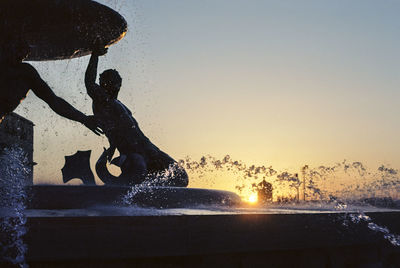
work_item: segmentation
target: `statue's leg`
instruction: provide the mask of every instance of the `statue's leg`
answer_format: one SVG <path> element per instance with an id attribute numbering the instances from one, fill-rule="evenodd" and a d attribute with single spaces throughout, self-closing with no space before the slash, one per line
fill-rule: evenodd
<path id="1" fill-rule="evenodd" d="M 147 167 L 146 162 L 143 156 L 139 154 L 135 153 L 131 153 L 127 155 L 126 154 L 127 158 L 124 162 L 121 167 L 121 171 L 122 171 L 120 178 L 124 181 L 124 184 L 139 184 L 143 182 L 147 174 Z"/>

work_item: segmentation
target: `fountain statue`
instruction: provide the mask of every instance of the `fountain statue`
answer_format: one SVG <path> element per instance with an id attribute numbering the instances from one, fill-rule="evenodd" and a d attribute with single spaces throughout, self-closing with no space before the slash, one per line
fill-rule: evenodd
<path id="1" fill-rule="evenodd" d="M 280 204 L 273 207 L 272 184 L 265 180 L 253 186 L 265 207 L 244 206 L 237 194 L 228 191 L 188 188 L 188 176 L 183 166 L 158 148 L 145 136 L 129 109 L 117 99 L 122 80 L 117 71 L 109 69 L 100 75 L 100 85 L 96 83 L 98 57 L 106 53 L 108 47 L 122 39 L 127 31 L 127 23 L 119 13 L 92 0 L 0 0 L 0 11 L 0 119 L 14 110 L 30 89 L 62 116 L 83 123 L 97 134 L 104 132 L 111 146 L 104 150 L 96 164 L 97 176 L 104 182 L 104 186 L 97 185 L 90 164 L 91 151 L 78 151 L 75 155 L 65 157 L 66 162 L 62 170 L 64 184 L 73 179 L 81 179 L 85 185 L 26 185 L 25 181 L 31 182 L 33 161 L 32 156 L 33 125 L 29 123 L 27 131 L 16 131 L 22 124 L 10 127 L 13 116 L 8 116 L 0 131 L 0 153 L 7 137 L 8 147 L 0 155 L 0 267 L 10 264 L 21 267 L 71 267 L 75 266 L 128 267 L 232 267 L 354 267 L 399 267 L 400 260 L 400 241 L 399 230 L 400 212 L 396 210 L 376 210 L 370 207 L 360 212 L 359 207 L 349 210 L 345 203 L 335 202 L 320 204 L 305 203 L 306 207 L 302 209 L 293 204 L 286 208 Z M 55 94 L 32 66 L 22 61 L 65 60 L 92 54 L 85 76 L 86 91 L 93 101 L 93 116 L 85 116 Z M 250 176 L 259 174 L 270 175 L 274 169 L 252 166 L 247 168 L 226 156 L 223 161 L 211 161 L 218 168 L 225 163 L 244 171 Z M 299 194 L 300 180 L 285 171 L 280 178 L 293 183 Z M 107 168 L 107 163 L 119 166 L 122 173 L 118 177 L 111 175 Z M 203 167 L 206 163 L 204 156 L 198 166 Z M 310 179 L 309 190 L 316 190 Z M 116 150 L 121 154 L 113 159 Z M 19 133 L 19 139 L 12 133 Z"/>
<path id="2" fill-rule="evenodd" d="M 0 122 L 4 117 L 15 109 L 30 89 L 40 98 L 46 102 L 57 113 L 69 119 L 80 122 L 99 135 L 101 131 L 98 127 L 93 117 L 85 115 L 74 108 L 62 98 L 56 96 L 46 82 L 42 80 L 39 74 L 30 64 L 21 62 L 25 60 L 35 61 L 62 59 L 66 59 L 85 55 L 91 52 L 89 50 L 96 37 L 101 36 L 107 46 L 111 45 L 119 40 L 125 35 L 127 27 L 126 21 L 116 12 L 111 9 L 92 1 L 84 0 L 63 1 L 45 0 L 41 1 L 11 0 L 5 0 L 0 3 L 0 32 L 2 39 L 0 46 L 0 64 L 1 72 L 0 81 L 1 85 L 0 92 Z"/>
<path id="3" fill-rule="evenodd" d="M 110 143 L 110 148 L 104 151 L 97 162 L 96 167 L 97 174 L 106 186 L 120 187 L 119 193 L 127 193 L 132 185 L 145 185 L 147 189 L 158 192 L 167 204 L 166 195 L 175 200 L 177 195 L 182 195 L 179 202 L 191 194 L 194 200 L 206 202 L 197 189 L 175 189 L 188 186 L 188 174 L 174 159 L 154 145 L 143 133 L 128 108 L 117 99 L 118 92 L 121 85 L 121 79 L 115 70 L 107 70 L 100 75 L 100 85 L 95 84 L 98 57 L 106 53 L 108 47 L 116 43 L 124 37 L 127 31 L 127 23 L 119 13 L 106 6 L 91 0 L 43 0 L 39 1 L 17 0 L 5 0 L 0 3 L 0 34 L 4 37 L 0 49 L 1 73 L 0 118 L 14 110 L 25 96 L 29 89 L 50 105 L 55 112 L 65 117 L 82 123 L 99 135 L 104 131 Z M 56 96 L 34 68 L 24 61 L 42 61 L 70 59 L 92 54 L 85 77 L 85 82 L 89 96 L 93 99 L 93 108 L 94 116 L 86 116 L 62 99 Z M 80 179 L 87 185 L 96 187 L 94 176 L 89 166 L 90 151 L 77 153 L 73 156 L 66 157 L 66 164 L 62 170 L 64 183 L 75 178 Z M 236 204 L 240 199 L 231 193 L 217 192 L 202 189 L 207 195 L 207 200 L 231 200 Z M 122 172 L 119 177 L 111 175 L 106 166 L 107 161 L 120 167 Z M 62 190 L 66 192 L 76 191 L 76 187 L 63 185 Z M 96 202 L 95 195 L 87 194 L 86 199 Z M 112 159 L 115 150 L 120 151 L 120 156 Z M 210 193 L 219 197 L 210 199 Z M 101 191 L 109 192 L 108 187 Z M 40 185 L 32 187 L 39 190 Z M 186 190 L 185 194 L 176 194 Z M 148 191 L 143 189 L 141 193 Z"/>
<path id="4" fill-rule="evenodd" d="M 121 102 L 117 98 L 121 86 L 122 80 L 118 72 L 111 69 L 104 71 L 100 76 L 100 85 L 96 84 L 96 80 L 98 60 L 99 55 L 105 54 L 107 50 L 104 46 L 97 44 L 98 48 L 94 48 L 87 69 L 85 77 L 85 83 L 88 95 L 93 99 L 93 110 L 94 116 L 109 140 L 110 148 L 106 149 L 97 161 L 96 170 L 99 177 L 106 185 L 135 185 L 143 183 L 147 180 L 151 185 L 187 187 L 188 183 L 188 176 L 184 168 L 179 166 L 177 162 L 167 154 L 163 152 L 150 141 L 140 129 L 130 110 Z M 113 176 L 108 170 L 106 166 L 107 160 L 121 168 L 122 173 L 119 177 Z M 88 163 L 86 154 L 79 152 L 69 161 Z M 92 183 L 91 176 L 87 174 L 88 168 L 80 168 L 84 173 L 75 175 L 85 181 Z M 76 169 L 76 165 L 82 166 L 80 164 L 74 164 L 63 168 L 63 173 L 71 174 L 70 169 Z M 113 159 L 112 158 L 116 149 L 120 152 L 120 156 Z M 171 176 L 165 176 L 166 171 L 172 172 Z M 72 176 L 68 176 L 67 180 L 64 176 L 64 182 L 68 181 Z"/>

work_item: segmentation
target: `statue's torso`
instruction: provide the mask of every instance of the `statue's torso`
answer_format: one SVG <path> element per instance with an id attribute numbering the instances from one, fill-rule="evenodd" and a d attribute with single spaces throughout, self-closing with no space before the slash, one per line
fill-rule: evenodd
<path id="1" fill-rule="evenodd" d="M 138 124 L 132 115 L 131 111 L 123 104 L 117 100 L 111 100 L 106 102 L 93 100 L 93 112 L 110 142 L 115 146 L 121 154 L 137 153 L 142 155 L 145 159 L 147 166 L 148 172 L 152 173 L 155 172 L 163 171 L 175 162 L 170 156 L 162 151 L 148 139 L 140 129 Z"/>
<path id="2" fill-rule="evenodd" d="M 115 144 L 120 152 L 140 152 L 152 144 L 140 129 L 138 123 L 133 117 L 129 109 L 118 100 L 110 100 L 106 102 L 93 102 L 93 112 L 95 116 L 99 121 L 101 127 L 110 141 Z"/>

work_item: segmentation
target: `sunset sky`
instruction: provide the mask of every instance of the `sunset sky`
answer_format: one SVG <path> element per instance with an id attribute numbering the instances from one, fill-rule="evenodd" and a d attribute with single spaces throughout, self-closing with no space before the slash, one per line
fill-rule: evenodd
<path id="1" fill-rule="evenodd" d="M 176 159 L 188 156 L 197 159 L 207 154 L 220 158 L 227 154 L 248 164 L 269 165 L 282 170 L 298 171 L 302 165 L 328 165 L 344 159 L 363 162 L 372 168 L 385 163 L 395 168 L 400 168 L 400 21 L 398 17 L 400 2 L 396 0 L 375 1 L 369 0 L 338 1 L 310 0 L 303 1 L 261 0 L 136 0 L 114 1 L 110 0 L 101 2 L 119 11 L 128 21 L 129 31 L 123 40 L 109 49 L 109 54 L 100 59 L 99 72 L 107 68 L 118 69 L 123 79 L 120 100 L 130 108 L 143 131 L 156 145 Z M 96 136 L 79 124 L 63 119 L 50 110 L 46 104 L 30 93 L 16 112 L 35 122 L 35 182 L 62 183 L 61 172 L 65 156 L 80 150 L 93 150 L 92 158 L 93 164 L 107 144 L 106 138 Z M 85 113 L 91 114 L 91 102 L 85 92 L 83 80 L 89 57 L 65 61 L 32 63 L 57 94 Z M 232 189 L 231 182 L 227 179 L 213 187 Z M 190 186 L 212 187 L 205 182 L 198 181 Z"/>

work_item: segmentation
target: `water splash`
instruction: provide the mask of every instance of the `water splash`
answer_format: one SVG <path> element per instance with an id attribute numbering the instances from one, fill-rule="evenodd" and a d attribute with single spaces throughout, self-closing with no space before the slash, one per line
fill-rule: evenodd
<path id="1" fill-rule="evenodd" d="M 385 239 L 390 242 L 393 246 L 400 246 L 400 235 L 397 235 L 390 232 L 390 231 L 387 227 L 378 225 L 379 224 L 374 223 L 370 217 L 361 212 L 361 213 L 354 214 L 350 214 L 348 215 L 350 219 L 354 224 L 367 223 L 367 227 L 371 230 L 375 232 L 382 233 L 384 238 Z"/>
<path id="2" fill-rule="evenodd" d="M 0 152 L 0 226 L 0 262 L 10 263 L 19 267 L 28 267 L 25 259 L 25 255 L 27 251 L 27 247 L 24 243 L 23 238 L 27 231 L 26 224 L 27 219 L 25 213 L 27 194 L 25 188 L 25 184 L 26 176 L 32 171 L 28 167 L 28 158 L 21 148 L 16 147 L 12 148 L 6 148 Z"/>
<path id="3" fill-rule="evenodd" d="M 205 184 L 212 186 L 215 182 L 215 175 L 218 173 L 223 173 L 229 176 L 231 182 L 236 184 L 235 188 L 238 193 L 243 196 L 251 192 L 255 192 L 260 182 L 264 180 L 272 184 L 274 193 L 274 201 L 287 202 L 310 201 L 318 201 L 331 202 L 335 200 L 341 200 L 345 203 L 356 201 L 362 201 L 369 204 L 376 203 L 396 206 L 400 206 L 399 200 L 400 180 L 398 170 L 382 165 L 374 170 L 367 168 L 362 162 L 349 162 L 345 160 L 337 163 L 331 166 L 322 166 L 313 167 L 306 165 L 298 169 L 299 172 L 290 172 L 286 170 L 279 170 L 267 165 L 250 165 L 246 164 L 242 161 L 232 159 L 228 154 L 221 159 L 209 155 L 201 157 L 198 161 L 187 157 L 178 163 L 188 171 L 191 182 Z"/>
<path id="4" fill-rule="evenodd" d="M 260 184 L 264 180 L 272 184 L 275 194 L 274 203 L 284 203 L 293 202 L 299 205 L 324 204 L 337 210 L 345 212 L 343 224 L 347 226 L 349 221 L 355 224 L 366 223 L 368 228 L 372 231 L 381 233 L 385 239 L 395 246 L 400 246 L 400 236 L 392 233 L 388 228 L 374 223 L 371 218 L 362 212 L 356 213 L 349 213 L 350 207 L 359 206 L 367 206 L 400 207 L 398 192 L 400 185 L 399 172 L 395 169 L 382 165 L 375 170 L 370 169 L 360 162 L 349 162 L 345 160 L 330 166 L 324 166 L 312 167 L 307 165 L 300 168 L 298 173 L 278 170 L 266 165 L 248 165 L 241 161 L 232 159 L 228 154 L 221 159 L 208 155 L 202 157 L 198 160 L 194 160 L 188 157 L 177 162 L 179 166 L 185 168 L 189 175 L 190 180 L 210 185 L 215 182 L 215 173 L 228 173 L 237 184 L 236 189 L 239 195 L 247 190 L 254 191 Z M 133 205 L 130 201 L 139 192 L 145 191 L 148 196 L 152 194 L 147 187 L 156 185 L 174 174 L 171 170 L 167 170 L 163 173 L 140 185 L 134 186 L 124 198 L 125 205 Z"/>
<path id="5" fill-rule="evenodd" d="M 152 198 L 153 192 L 151 189 L 152 186 L 167 186 L 169 183 L 176 175 L 181 173 L 182 167 L 179 163 L 173 163 L 168 168 L 163 171 L 157 172 L 158 173 L 149 174 L 144 181 L 140 184 L 132 186 L 132 187 L 128 193 L 122 197 L 122 205 L 130 206 L 135 204 L 132 201 L 137 194 L 145 191 L 150 200 Z"/>
<path id="6" fill-rule="evenodd" d="M 236 176 L 239 183 L 236 187 L 239 194 L 249 190 L 256 190 L 261 181 L 265 180 L 272 184 L 275 194 L 274 202 L 280 203 L 301 202 L 305 205 L 310 202 L 333 205 L 334 209 L 347 212 L 349 205 L 367 205 L 396 208 L 400 208 L 399 192 L 400 188 L 400 181 L 398 170 L 382 165 L 375 170 L 368 169 L 362 162 L 349 162 L 345 160 L 330 166 L 323 166 L 313 167 L 306 165 L 300 168 L 298 173 L 276 170 L 272 166 L 258 165 L 246 165 L 243 161 L 234 160 L 228 155 L 220 159 L 207 155 L 196 161 L 188 157 L 180 161 L 180 165 L 184 166 L 188 171 L 189 175 L 201 177 L 211 176 L 217 171 L 228 172 L 230 176 Z M 382 233 L 383 237 L 395 246 L 400 246 L 400 236 L 392 233 L 388 228 L 374 223 L 370 217 L 361 212 L 354 214 L 348 214 L 342 224 L 347 225 L 348 219 L 355 224 L 366 222 L 369 229 L 375 232 Z"/>

